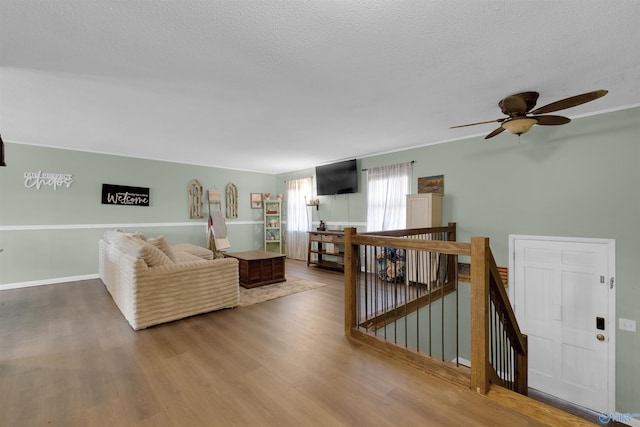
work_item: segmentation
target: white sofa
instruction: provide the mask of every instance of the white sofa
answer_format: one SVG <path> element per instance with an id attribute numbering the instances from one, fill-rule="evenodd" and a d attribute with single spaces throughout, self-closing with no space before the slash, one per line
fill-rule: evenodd
<path id="1" fill-rule="evenodd" d="M 162 237 L 150 239 L 139 233 L 126 233 L 118 231 L 107 231 L 99 244 L 99 275 L 117 306 L 134 330 L 144 329 L 150 326 L 224 308 L 237 307 L 239 300 L 238 260 L 232 258 L 214 259 L 211 250 L 188 244 L 171 245 Z"/>

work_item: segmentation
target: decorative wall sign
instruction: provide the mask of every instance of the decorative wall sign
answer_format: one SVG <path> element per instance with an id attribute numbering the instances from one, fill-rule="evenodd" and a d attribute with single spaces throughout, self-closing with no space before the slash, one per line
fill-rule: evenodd
<path id="1" fill-rule="evenodd" d="M 55 191 L 59 187 L 65 186 L 69 188 L 73 182 L 72 175 L 73 174 L 53 173 L 39 171 L 37 172 L 25 172 L 24 175 L 25 180 L 24 183 L 25 187 L 40 189 L 42 185 L 48 186 L 52 186 Z"/>
<path id="2" fill-rule="evenodd" d="M 444 194 L 444 175 L 437 175 L 439 176 L 434 176 L 418 178 L 418 193 L 435 193 Z"/>
<path id="3" fill-rule="evenodd" d="M 150 197 L 149 188 L 141 187 L 124 186 L 107 184 L 102 184 L 102 204 L 140 206 L 149 206 Z"/>

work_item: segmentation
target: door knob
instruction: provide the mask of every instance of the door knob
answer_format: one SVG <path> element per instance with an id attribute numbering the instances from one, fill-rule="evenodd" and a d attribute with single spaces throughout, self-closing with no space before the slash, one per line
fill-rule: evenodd
<path id="1" fill-rule="evenodd" d="M 596 336 L 599 341 L 603 341 L 605 340 L 605 336 L 602 334 L 597 334 L 597 336 Z"/>

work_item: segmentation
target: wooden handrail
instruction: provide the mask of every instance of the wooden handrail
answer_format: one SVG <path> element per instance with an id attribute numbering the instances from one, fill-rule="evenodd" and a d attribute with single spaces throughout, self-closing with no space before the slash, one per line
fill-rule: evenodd
<path id="1" fill-rule="evenodd" d="M 393 308 L 388 311 L 383 312 L 359 324 L 359 326 L 375 330 L 392 323 L 403 317 L 421 309 L 422 308 L 439 300 L 443 297 L 451 293 L 456 291 L 454 284 L 450 283 L 444 284 L 444 289 L 437 288 L 424 295 L 418 297 L 414 300 L 408 301 L 409 305 L 405 310 L 398 314 L 398 308 Z"/>
<path id="2" fill-rule="evenodd" d="M 509 338 L 515 354 L 515 376 L 514 391 L 524 395 L 528 395 L 528 340 L 526 335 L 522 334 L 505 290 L 500 273 L 491 252 L 489 252 L 490 272 L 490 296 L 495 308 L 500 312 L 500 317 L 504 319 L 502 324 Z"/>
<path id="3" fill-rule="evenodd" d="M 470 243 L 465 243 L 435 240 L 411 239 L 396 237 L 380 237 L 376 235 L 366 235 L 354 234 L 351 239 L 352 244 L 361 245 L 366 245 L 391 248 L 411 250 L 417 250 L 442 253 L 452 255 L 471 256 Z"/>
<path id="4" fill-rule="evenodd" d="M 505 326 L 510 337 L 515 345 L 517 345 L 516 351 L 519 353 L 526 352 L 526 344 L 517 322 L 516 318 L 508 299 L 499 271 L 492 254 L 489 252 L 489 258 L 491 274 L 491 292 L 494 292 L 499 295 L 498 297 L 502 313 L 507 319 Z"/>
<path id="5" fill-rule="evenodd" d="M 359 233 L 359 235 L 392 236 L 398 237 L 407 236 L 427 234 L 444 233 L 444 232 L 451 233 L 455 233 L 456 223 L 449 223 L 448 226 L 425 228 L 404 229 L 396 230 L 391 230 Z"/>
<path id="6" fill-rule="evenodd" d="M 527 395 L 527 337 L 521 333 L 504 287 L 499 271 L 489 247 L 489 238 L 472 238 L 471 247 L 471 304 L 472 308 L 471 321 L 471 357 L 472 361 L 471 374 L 471 387 L 480 393 L 486 394 L 489 389 L 490 381 L 502 386 L 505 382 L 497 376 L 494 367 L 490 366 L 490 357 L 489 346 L 490 340 L 489 323 L 490 303 L 492 303 L 501 320 L 501 325 L 508 336 L 515 355 L 515 391 Z"/>

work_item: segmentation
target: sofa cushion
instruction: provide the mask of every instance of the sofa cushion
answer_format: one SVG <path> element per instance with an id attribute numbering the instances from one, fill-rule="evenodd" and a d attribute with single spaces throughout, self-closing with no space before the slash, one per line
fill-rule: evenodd
<path id="1" fill-rule="evenodd" d="M 157 248 L 165 254 L 172 262 L 177 262 L 176 255 L 170 243 L 162 236 L 157 236 L 159 237 L 147 239 L 147 242 L 151 244 Z"/>
<path id="2" fill-rule="evenodd" d="M 129 235 L 122 235 L 111 243 L 121 251 L 131 256 L 138 258 L 142 258 L 149 267 L 155 267 L 153 266 L 173 264 L 173 261 L 159 249 L 152 244 L 137 237 Z"/>
<path id="3" fill-rule="evenodd" d="M 110 230 L 106 231 L 103 235 L 103 240 L 108 243 L 113 243 L 117 240 L 125 236 L 128 236 L 136 238 L 140 240 L 146 241 L 147 237 L 142 233 L 139 232 L 129 233 L 119 229 L 114 230 Z"/>
<path id="4" fill-rule="evenodd" d="M 177 252 L 185 252 L 199 257 L 206 260 L 213 260 L 213 252 L 209 249 L 198 246 L 192 244 L 184 243 L 181 244 L 177 244 L 173 245 L 173 250 Z"/>
<path id="5" fill-rule="evenodd" d="M 200 262 L 204 261 L 203 258 L 197 256 L 189 253 L 180 251 L 176 251 L 175 253 L 176 259 L 176 264 L 178 264 L 190 262 Z"/>

